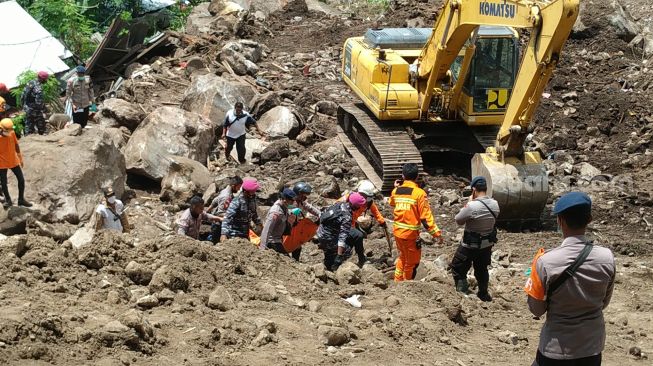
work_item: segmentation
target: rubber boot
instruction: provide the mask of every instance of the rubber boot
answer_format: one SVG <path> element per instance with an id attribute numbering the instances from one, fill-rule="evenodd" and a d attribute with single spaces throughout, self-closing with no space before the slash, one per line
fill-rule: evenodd
<path id="1" fill-rule="evenodd" d="M 466 279 L 459 279 L 461 280 L 456 280 L 456 291 L 457 291 L 464 294 L 469 294 L 469 285 Z"/>
<path id="2" fill-rule="evenodd" d="M 492 297 L 490 295 L 488 291 L 488 283 L 480 283 L 479 282 L 477 295 L 480 300 L 486 302 L 490 302 L 492 301 Z"/>

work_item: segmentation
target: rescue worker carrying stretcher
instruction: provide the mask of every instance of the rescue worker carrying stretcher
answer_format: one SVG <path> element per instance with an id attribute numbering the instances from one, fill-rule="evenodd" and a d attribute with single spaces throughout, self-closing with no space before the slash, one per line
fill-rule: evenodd
<path id="1" fill-rule="evenodd" d="M 256 179 L 244 179 L 241 187 L 242 193 L 234 198 L 231 202 L 226 212 L 222 222 L 221 233 L 221 241 L 231 238 L 237 237 L 249 239 L 250 224 L 253 222 L 256 226 L 258 231 L 261 227 L 261 221 L 258 215 L 256 199 L 256 193 L 260 186 Z"/>
<path id="2" fill-rule="evenodd" d="M 286 254 L 283 244 L 283 236 L 290 234 L 291 229 L 297 218 L 295 215 L 289 214 L 288 207 L 298 195 L 290 188 L 285 188 L 280 194 L 279 198 L 269 210 L 266 219 L 261 236 L 261 242 L 259 247 L 262 251 L 267 248 L 272 249 L 280 253 Z"/>
<path id="3" fill-rule="evenodd" d="M 366 204 L 366 199 L 360 194 L 356 192 L 350 194 L 346 202 L 337 202 L 333 205 L 327 208 L 320 216 L 320 224 L 318 228 L 317 235 L 319 242 L 319 246 L 324 252 L 324 265 L 327 270 L 336 271 L 341 264 L 352 255 L 354 249 L 360 257 L 362 250 L 362 241 L 354 243 L 360 247 L 353 247 L 352 242 L 347 240 L 352 227 L 352 218 L 353 212 Z"/>
<path id="4" fill-rule="evenodd" d="M 421 246 L 418 246 L 417 241 L 422 225 L 433 237 L 438 238 L 440 246 L 443 242 L 442 234 L 435 222 L 428 202 L 426 192 L 417 185 L 416 181 L 418 177 L 418 165 L 411 163 L 403 164 L 402 171 L 403 181 L 397 180 L 388 204 L 393 207 L 394 221 L 394 234 L 397 248 L 399 252 L 399 258 L 396 265 L 394 276 L 395 282 L 414 279 L 421 259 Z"/>
<path id="5" fill-rule="evenodd" d="M 493 300 L 488 292 L 489 276 L 487 268 L 491 262 L 492 246 L 497 243 L 496 219 L 500 211 L 498 202 L 486 195 L 487 187 L 487 181 L 483 176 L 473 177 L 470 185 L 472 192 L 468 202 L 455 217 L 457 225 L 465 225 L 464 235 L 450 265 L 457 291 L 465 294 L 469 294 L 469 286 L 467 280 L 467 273 L 473 264 L 474 270 L 474 275 L 478 283 L 478 299 L 488 302 Z"/>
<path id="6" fill-rule="evenodd" d="M 366 260 L 363 242 L 366 235 L 358 226 L 358 220 L 363 214 L 369 210 L 382 228 L 386 226 L 385 220 L 377 206 L 374 202 L 374 197 L 377 192 L 373 183 L 367 179 L 359 182 L 354 191 L 358 193 L 364 197 L 366 201 L 365 205 L 362 206 L 352 212 L 352 228 L 350 231 L 347 239 L 348 245 L 355 248 L 360 248 L 360 251 L 357 249 L 358 261 L 358 265 L 362 267 Z M 347 202 L 351 193 L 347 191 L 337 202 Z"/>

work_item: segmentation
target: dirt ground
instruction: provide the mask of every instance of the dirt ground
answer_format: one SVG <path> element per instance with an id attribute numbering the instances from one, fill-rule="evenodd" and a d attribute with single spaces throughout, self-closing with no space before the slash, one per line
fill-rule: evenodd
<path id="1" fill-rule="evenodd" d="M 215 246 L 174 235 L 169 230 L 179 206 L 161 204 L 156 189 L 133 185 L 129 193 L 130 221 L 136 225 L 131 234 L 98 233 L 91 245 L 75 251 L 68 243 L 32 234 L 11 236 L 0 243 L 0 363 L 10 365 L 293 365 L 316 364 L 390 365 L 401 364 L 438 365 L 529 365 L 535 354 L 543 320 L 532 319 L 522 288 L 526 278 L 524 273 L 537 249 L 558 246 L 561 236 L 550 225 L 537 232 L 500 232 L 491 267 L 491 304 L 456 293 L 446 266 L 462 233 L 453 220 L 469 177 L 444 175 L 429 176 L 430 201 L 447 241 L 442 248 L 426 242 L 416 281 L 398 284 L 391 281 L 392 267 L 382 232 L 375 226 L 365 241 L 369 262 L 360 270 L 351 263 L 336 274 L 323 271 L 321 251 L 312 243 L 305 245 L 300 263 L 270 251 L 260 252 L 248 242 L 234 240 Z M 564 190 L 583 189 L 594 198 L 594 217 L 589 236 L 616 252 L 618 273 L 612 302 L 605 312 L 607 336 L 603 365 L 650 365 L 653 348 L 653 294 L 650 290 L 653 277 L 651 167 L 650 139 L 653 132 L 650 61 L 617 36 L 604 16 L 612 12 L 607 2 L 588 2 L 581 15 L 587 29 L 572 36 L 536 115 L 532 147 L 551 159 L 552 200 Z M 316 65 L 290 67 L 286 78 L 273 79 L 273 90 L 294 92 L 293 104 L 308 118 L 314 103 L 323 100 L 342 102 L 353 98 L 343 83 L 328 76 L 338 73 L 340 48 L 345 38 L 363 33 L 375 15 L 329 15 L 295 10 L 273 14 L 262 24 L 275 36 L 254 26 L 250 37 L 272 50 L 259 66 L 270 75 L 296 53 L 313 54 Z M 336 119 L 321 115 L 308 124 L 324 138 L 279 162 L 242 168 L 254 176 L 274 176 L 284 183 L 294 179 L 335 176 L 343 191 L 364 176 L 332 139 Z M 429 27 L 441 1 L 395 2 L 382 19 L 390 26 L 403 26 L 410 19 L 422 18 Z M 567 162 L 592 164 L 605 176 L 602 181 L 585 181 L 576 173 L 558 173 L 555 167 Z M 642 24 L 650 23 L 653 7 L 646 1 L 629 0 L 626 7 Z M 142 105 L 148 110 L 161 101 L 174 101 L 183 92 L 167 85 Z M 355 308 L 344 299 L 360 294 L 361 308 Z M 327 204 L 330 200 L 313 195 L 318 204 Z M 385 217 L 392 215 L 388 207 L 381 202 Z M 561 97 L 575 91 L 576 97 Z M 331 2 L 334 7 L 348 2 Z"/>

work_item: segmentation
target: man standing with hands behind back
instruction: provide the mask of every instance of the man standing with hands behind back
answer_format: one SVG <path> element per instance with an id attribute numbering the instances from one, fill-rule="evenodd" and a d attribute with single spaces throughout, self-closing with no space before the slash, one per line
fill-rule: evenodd
<path id="1" fill-rule="evenodd" d="M 227 111 L 223 127 L 222 138 L 226 138 L 225 156 L 227 160 L 229 160 L 231 152 L 235 144 L 238 156 L 238 160 L 241 164 L 245 163 L 246 145 L 245 146 L 246 139 L 247 127 L 253 124 L 260 133 L 257 123 L 251 115 L 243 110 L 243 104 L 240 102 L 236 102 L 233 109 Z"/>
<path id="2" fill-rule="evenodd" d="M 553 212 L 557 217 L 557 222 L 564 239 L 560 246 L 546 251 L 540 249 L 533 260 L 529 276 L 524 289 L 528 296 L 527 303 L 530 311 L 537 317 L 547 314 L 545 322 L 540 334 L 540 339 L 535 361 L 532 366 L 600 366 L 606 336 L 603 312 L 611 300 L 615 277 L 615 258 L 609 249 L 594 245 L 585 235 L 587 227 L 591 220 L 591 200 L 587 194 L 580 192 L 571 192 L 564 195 L 556 202 Z"/>

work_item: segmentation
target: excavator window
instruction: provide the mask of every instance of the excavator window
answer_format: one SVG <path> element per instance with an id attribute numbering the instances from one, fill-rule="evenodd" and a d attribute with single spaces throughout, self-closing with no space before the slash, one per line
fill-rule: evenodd
<path id="1" fill-rule="evenodd" d="M 479 38 L 476 45 L 476 52 L 471 66 L 471 70 L 464 85 L 464 89 L 468 95 L 473 96 L 473 106 L 474 112 L 484 112 L 489 111 L 493 112 L 504 111 L 507 105 L 507 100 L 513 87 L 516 74 L 518 56 L 517 39 L 509 37 Z M 491 95 L 501 94 L 503 97 L 495 103 Z"/>

